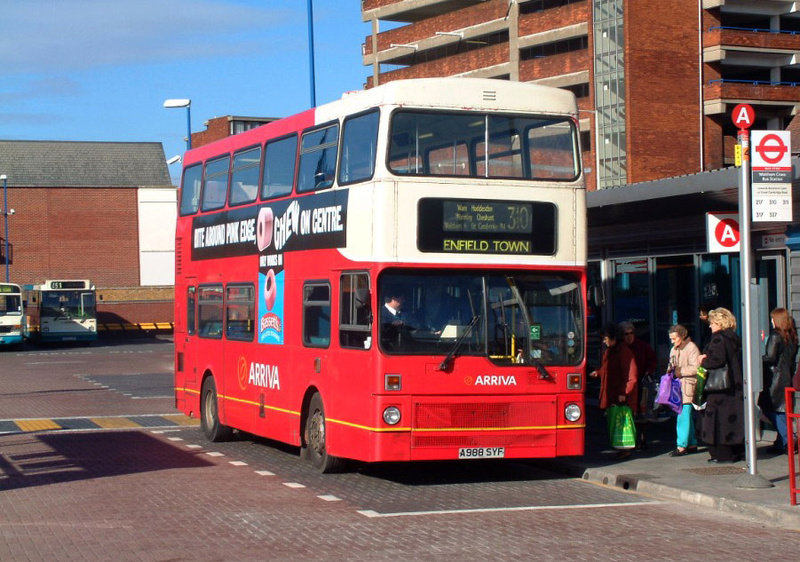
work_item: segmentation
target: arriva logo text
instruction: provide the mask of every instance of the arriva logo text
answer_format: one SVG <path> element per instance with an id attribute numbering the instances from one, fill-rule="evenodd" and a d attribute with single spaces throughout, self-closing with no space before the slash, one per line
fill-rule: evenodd
<path id="1" fill-rule="evenodd" d="M 504 376 L 506 375 L 480 375 L 476 377 L 474 384 L 476 386 L 482 385 L 483 386 L 516 386 L 517 382 L 514 375 Z"/>
<path id="2" fill-rule="evenodd" d="M 259 363 L 251 363 L 249 373 L 248 383 L 261 387 L 280 390 L 279 372 L 278 367 Z"/>

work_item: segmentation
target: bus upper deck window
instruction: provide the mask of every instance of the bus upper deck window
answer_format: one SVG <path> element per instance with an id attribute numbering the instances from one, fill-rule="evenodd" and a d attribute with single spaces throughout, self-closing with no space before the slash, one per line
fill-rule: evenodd
<path id="1" fill-rule="evenodd" d="M 294 185 L 296 156 L 298 142 L 297 135 L 293 135 L 266 144 L 263 177 L 261 189 L 262 200 L 290 194 Z"/>
<path id="2" fill-rule="evenodd" d="M 231 176 L 231 189 L 229 202 L 231 206 L 239 205 L 255 201 L 258 194 L 258 185 L 261 157 L 261 147 L 256 147 L 235 154 L 233 160 L 233 168 Z"/>
<path id="3" fill-rule="evenodd" d="M 202 174 L 202 166 L 198 164 L 188 167 L 184 170 L 181 189 L 180 212 L 181 216 L 190 215 L 196 213 L 199 207 L 199 203 Z"/>
<path id="4" fill-rule="evenodd" d="M 328 188 L 332 186 L 335 175 L 339 127 L 337 123 L 323 128 L 307 132 L 302 136 L 298 183 L 297 192 L 308 192 Z"/>
<path id="5" fill-rule="evenodd" d="M 203 211 L 207 211 L 222 208 L 225 204 L 226 196 L 228 188 L 228 176 L 230 161 L 229 156 L 223 157 L 206 163 L 202 194 L 202 203 L 201 207 Z"/>
<path id="6" fill-rule="evenodd" d="M 338 180 L 339 185 L 372 179 L 375 168 L 379 114 L 376 110 L 371 112 L 346 119 L 343 126 L 343 135 L 341 161 Z"/>

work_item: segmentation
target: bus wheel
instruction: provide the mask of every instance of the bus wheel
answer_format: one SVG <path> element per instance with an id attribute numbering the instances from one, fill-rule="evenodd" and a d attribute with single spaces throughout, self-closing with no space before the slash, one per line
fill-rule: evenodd
<path id="1" fill-rule="evenodd" d="M 203 383 L 201 395 L 201 427 L 202 431 L 208 440 L 212 442 L 227 441 L 231 436 L 232 432 L 231 428 L 220 423 L 218 409 L 218 398 L 215 383 L 213 377 L 209 376 Z"/>
<path id="2" fill-rule="evenodd" d="M 303 445 L 301 451 L 301 457 L 310 461 L 313 466 L 322 473 L 328 473 L 341 472 L 345 467 L 345 460 L 327 454 L 326 431 L 326 423 L 324 410 L 320 393 L 315 393 L 310 400 L 308 411 L 305 421 Z"/>

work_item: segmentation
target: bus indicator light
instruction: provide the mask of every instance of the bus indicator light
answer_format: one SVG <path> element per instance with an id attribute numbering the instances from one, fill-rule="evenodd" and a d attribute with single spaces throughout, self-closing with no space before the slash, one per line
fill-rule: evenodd
<path id="1" fill-rule="evenodd" d="M 582 386 L 581 382 L 583 377 L 578 373 L 571 373 L 567 375 L 567 388 L 570 390 L 580 390 Z"/>
<path id="2" fill-rule="evenodd" d="M 401 374 L 385 374 L 385 390 L 390 391 L 398 391 L 402 389 Z"/>

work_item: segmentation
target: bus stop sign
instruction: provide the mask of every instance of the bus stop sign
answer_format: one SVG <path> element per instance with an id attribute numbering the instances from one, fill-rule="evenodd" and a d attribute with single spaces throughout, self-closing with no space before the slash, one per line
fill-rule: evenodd
<path id="1" fill-rule="evenodd" d="M 734 109 L 732 115 L 733 124 L 738 128 L 744 130 L 748 129 L 753 125 L 755 116 L 753 108 L 748 104 L 738 104 Z"/>

